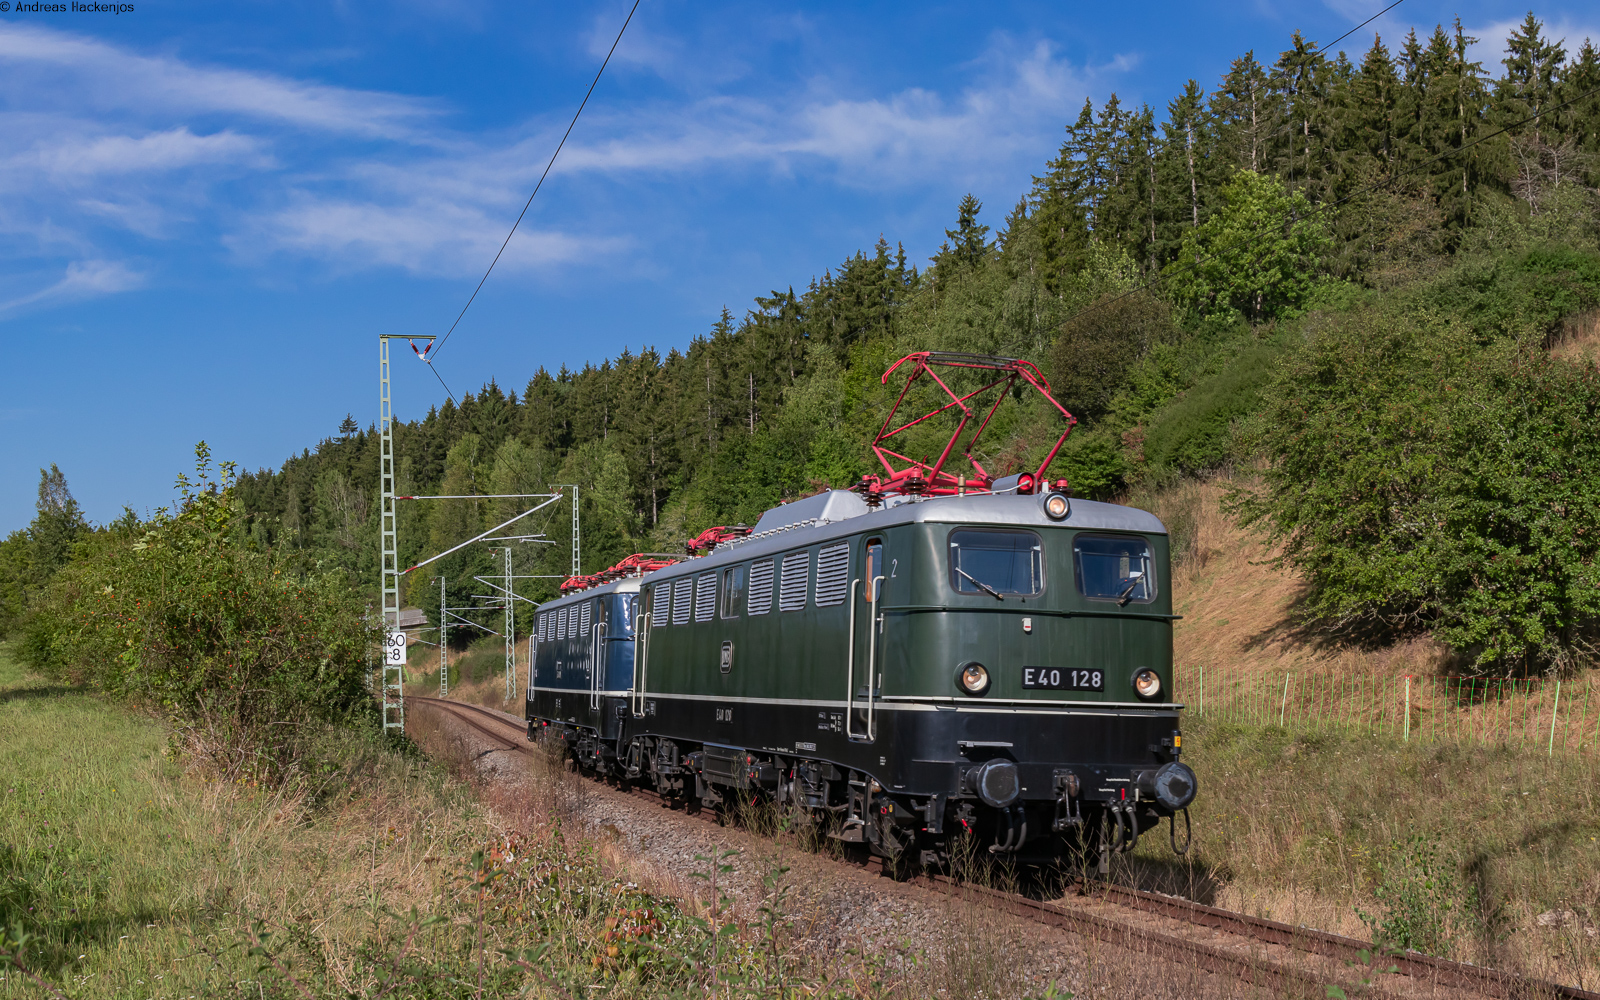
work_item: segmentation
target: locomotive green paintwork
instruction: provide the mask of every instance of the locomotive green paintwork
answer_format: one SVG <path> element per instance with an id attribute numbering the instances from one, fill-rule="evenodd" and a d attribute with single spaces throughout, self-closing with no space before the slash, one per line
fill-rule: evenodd
<path id="1" fill-rule="evenodd" d="M 1179 709 L 1172 701 L 1172 618 L 1167 532 L 1154 516 L 1129 508 L 1076 500 L 1062 521 L 1046 516 L 1040 497 L 991 494 L 923 500 L 870 510 L 853 495 L 833 492 L 769 512 L 752 535 L 628 583 L 639 588 L 629 676 L 600 663 L 602 681 L 584 698 L 546 668 L 558 662 L 540 652 L 529 683 L 529 729 L 553 725 L 586 765 L 700 801 L 719 802 L 730 792 L 764 794 L 803 805 L 888 854 L 917 847 L 925 860 L 943 858 L 955 828 L 994 838 L 994 849 L 1011 852 L 1116 822 L 1116 843 L 1129 847 L 1140 829 L 1186 805 L 1194 793 L 1193 773 L 1180 764 Z M 1122 558 L 1118 593 L 1085 592 L 1075 547 L 1089 560 L 1148 552 L 1134 563 Z M 1096 676 L 1099 690 L 1028 689 L 1022 682 L 1028 668 L 1057 677 Z M 957 674 L 975 662 L 987 671 L 988 686 L 976 693 L 962 689 Z M 1141 699 L 1132 682 L 1141 670 L 1159 676 L 1159 693 Z M 981 565 L 1009 567 L 1014 592 L 978 590 L 1000 580 Z M 586 598 L 580 594 L 551 604 L 574 608 Z"/>
<path id="2" fill-rule="evenodd" d="M 646 690 L 654 694 L 783 700 L 835 701 L 845 699 L 851 602 L 856 605 L 857 657 L 864 671 L 867 652 L 861 633 L 863 617 L 872 613 L 861 577 L 865 544 L 882 537 L 889 565 L 878 610 L 885 615 L 878 649 L 882 699 L 917 698 L 972 702 L 954 683 L 958 664 L 974 658 L 988 666 L 995 680 L 984 700 L 1062 701 L 1060 693 L 1021 689 L 1022 666 L 1102 668 L 1109 673 L 1105 692 L 1075 692 L 1070 701 L 1100 703 L 1135 702 L 1130 679 L 1138 668 L 1154 668 L 1170 693 L 1172 656 L 1170 596 L 1163 586 L 1151 604 L 1116 608 L 1084 598 L 1073 588 L 1072 540 L 1082 529 L 1037 526 L 1047 557 L 1044 593 L 1036 598 L 996 598 L 953 592 L 945 568 L 948 535 L 965 523 L 927 522 L 852 532 L 849 574 L 856 596 L 830 608 L 808 603 L 801 609 L 722 618 L 720 605 L 710 621 L 664 624 L 654 615 L 649 623 Z M 735 549 L 664 572 L 645 586 L 644 606 L 652 608 L 655 589 L 678 580 L 763 561 L 772 555 L 746 556 Z M 1166 535 L 1145 535 L 1164 578 L 1168 559 Z M 723 641 L 732 641 L 734 668 L 722 674 L 718 654 Z M 820 541 L 776 553 L 807 551 L 814 575 L 818 551 L 830 543 Z M 1022 618 L 1031 618 L 1031 631 L 1023 632 Z"/>

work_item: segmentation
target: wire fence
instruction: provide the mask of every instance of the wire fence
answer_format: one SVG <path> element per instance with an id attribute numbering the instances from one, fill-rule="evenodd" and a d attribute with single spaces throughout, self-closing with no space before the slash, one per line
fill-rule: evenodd
<path id="1" fill-rule="evenodd" d="M 1341 675 L 1333 671 L 1288 671 L 1271 675 L 1207 677 L 1197 670 L 1193 687 L 1179 686 L 1180 699 L 1201 718 L 1243 725 L 1335 730 L 1388 736 L 1405 741 L 1464 742 L 1538 748 L 1547 752 L 1592 750 L 1600 746 L 1600 690 L 1595 678 L 1499 678 L 1415 675 Z"/>

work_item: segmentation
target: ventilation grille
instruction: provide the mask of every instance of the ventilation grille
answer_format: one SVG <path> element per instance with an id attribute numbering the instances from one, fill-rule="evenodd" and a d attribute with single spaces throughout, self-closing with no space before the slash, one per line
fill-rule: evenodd
<path id="1" fill-rule="evenodd" d="M 567 637 L 568 615 L 568 609 L 564 607 L 559 610 L 559 614 L 557 632 L 557 639 L 564 639 Z"/>
<path id="2" fill-rule="evenodd" d="M 580 634 L 586 638 L 590 632 L 592 602 L 585 602 L 582 607 L 581 618 L 581 625 Z"/>
<path id="3" fill-rule="evenodd" d="M 715 572 L 698 576 L 695 585 L 694 618 L 696 622 L 704 622 L 712 620 L 715 614 L 717 589 Z"/>
<path id="4" fill-rule="evenodd" d="M 670 585 L 664 584 L 658 584 L 653 587 L 652 627 L 658 625 L 665 624 L 670 615 Z"/>
<path id="5" fill-rule="evenodd" d="M 747 610 L 750 615 L 765 615 L 771 610 L 774 567 L 774 563 L 770 560 L 752 564 L 750 571 L 750 586 L 747 602 Z"/>
<path id="6" fill-rule="evenodd" d="M 782 611 L 796 611 L 805 608 L 810 564 L 810 551 L 800 551 L 787 554 L 783 557 L 782 562 L 779 604 Z"/>
<path id="7" fill-rule="evenodd" d="M 673 598 L 672 619 L 673 625 L 683 625 L 689 623 L 691 611 L 692 581 L 689 576 L 673 581 Z"/>
<path id="8" fill-rule="evenodd" d="M 845 542 L 822 548 L 818 551 L 815 590 L 815 605 L 820 608 L 844 604 L 848 587 L 849 543 Z"/>

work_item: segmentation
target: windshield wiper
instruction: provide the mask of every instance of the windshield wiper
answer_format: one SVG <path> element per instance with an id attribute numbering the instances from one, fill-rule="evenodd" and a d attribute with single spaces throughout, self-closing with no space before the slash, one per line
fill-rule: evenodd
<path id="1" fill-rule="evenodd" d="M 953 567 L 955 571 L 970 581 L 982 590 L 993 596 L 998 600 L 1003 601 L 1004 599 L 1000 593 L 972 576 L 958 567 Z"/>
<path id="2" fill-rule="evenodd" d="M 1133 580 L 1125 590 L 1119 595 L 1118 604 L 1119 607 L 1125 607 L 1131 598 L 1132 592 L 1143 582 L 1143 578 L 1141 577 Z"/>

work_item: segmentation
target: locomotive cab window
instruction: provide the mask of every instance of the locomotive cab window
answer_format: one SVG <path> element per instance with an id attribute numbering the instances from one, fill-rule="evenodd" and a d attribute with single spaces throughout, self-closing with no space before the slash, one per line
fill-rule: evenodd
<path id="1" fill-rule="evenodd" d="M 881 539 L 874 538 L 867 542 L 865 552 L 865 586 L 862 592 L 862 599 L 869 603 L 876 602 L 881 595 L 884 580 L 879 578 L 887 576 L 884 560 L 884 546 Z"/>
<path id="2" fill-rule="evenodd" d="M 965 528 L 951 531 L 949 538 L 950 583 L 960 594 L 1027 597 L 1041 594 L 1044 584 L 1044 565 L 1042 545 L 1040 537 L 1031 531 Z"/>
<path id="3" fill-rule="evenodd" d="M 1154 599 L 1156 586 L 1150 547 L 1145 539 L 1135 536 L 1078 535 L 1074 542 L 1073 556 L 1076 581 L 1080 593 L 1089 599 L 1115 601 L 1121 603 L 1148 603 Z"/>

